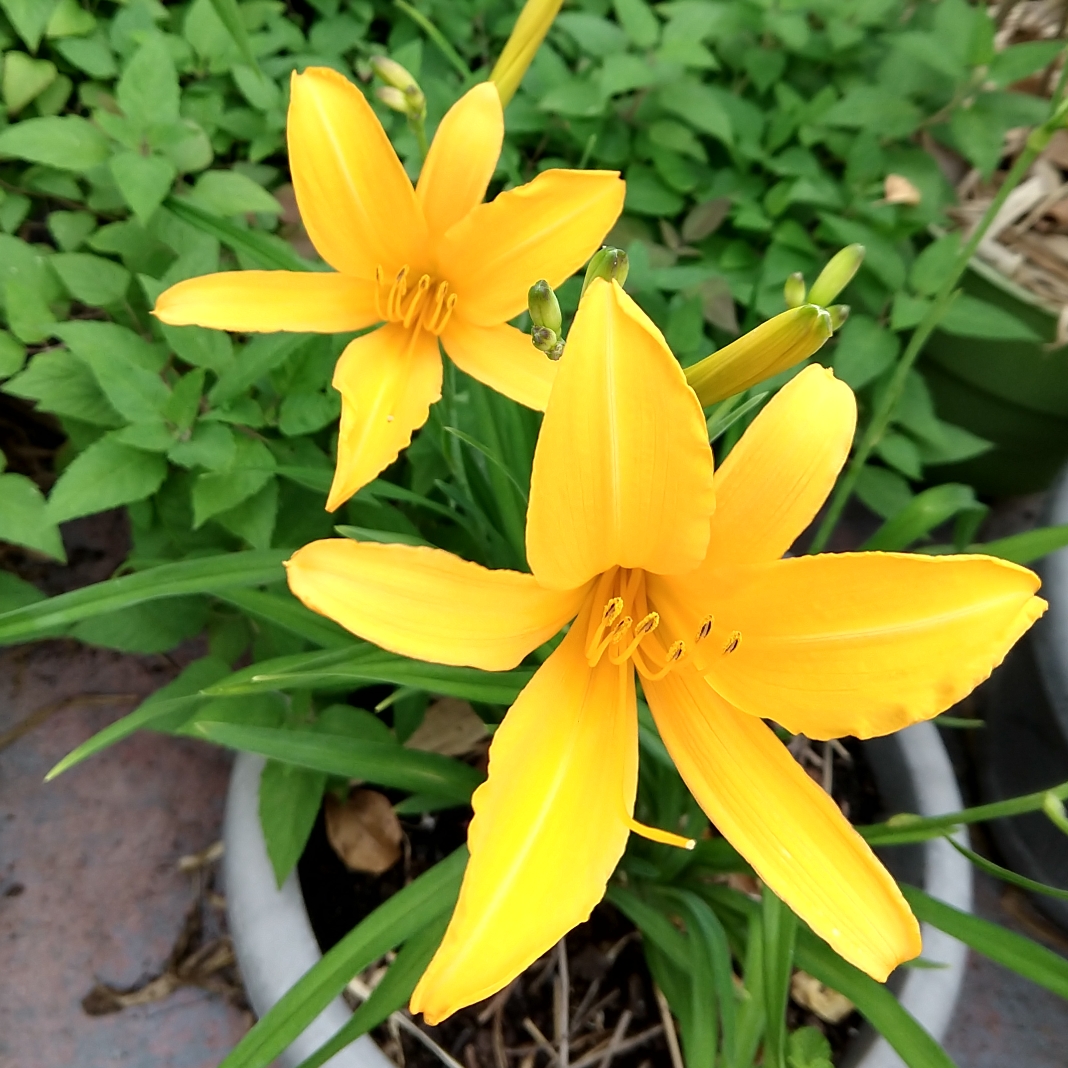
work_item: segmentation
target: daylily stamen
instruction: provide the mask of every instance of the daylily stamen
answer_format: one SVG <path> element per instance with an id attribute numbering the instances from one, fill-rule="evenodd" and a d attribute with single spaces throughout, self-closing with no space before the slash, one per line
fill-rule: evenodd
<path id="1" fill-rule="evenodd" d="M 431 282 L 429 275 L 424 274 L 420 278 L 404 315 L 403 324 L 406 328 L 410 328 L 415 319 L 418 312 L 429 289 Z"/>
<path id="2" fill-rule="evenodd" d="M 678 665 L 685 655 L 686 651 L 685 641 L 677 640 L 669 647 L 666 657 L 666 662 L 660 670 L 651 673 L 641 672 L 648 681 L 657 681 L 662 679 Z M 635 662 L 637 667 L 637 659 Z"/>
<path id="3" fill-rule="evenodd" d="M 714 615 L 710 614 L 703 619 L 701 623 L 695 639 L 695 645 L 707 638 L 711 631 L 714 624 Z"/>
<path id="4" fill-rule="evenodd" d="M 724 655 L 734 652 L 739 646 L 742 636 L 740 631 L 734 629 L 723 649 Z"/>
<path id="5" fill-rule="evenodd" d="M 693 850 L 696 845 L 695 840 L 657 828 L 651 827 L 628 817 L 627 822 L 629 829 L 633 832 L 649 840 L 687 850 Z"/>
<path id="6" fill-rule="evenodd" d="M 622 663 L 632 655 L 646 636 L 656 630 L 660 622 L 659 614 L 654 611 L 647 614 L 637 625 L 634 629 L 634 635 L 628 646 L 620 653 L 613 652 L 610 657 L 613 663 Z"/>
<path id="7" fill-rule="evenodd" d="M 401 323 L 405 329 L 423 329 L 438 337 L 444 331 L 457 304 L 458 294 L 449 292 L 449 283 L 444 280 L 437 282 L 427 273 L 420 275 L 413 288 L 409 290 L 408 281 L 411 273 L 409 265 L 403 266 L 387 289 L 384 269 L 380 264 L 375 271 L 376 285 L 374 295 L 376 314 L 385 321 Z"/>

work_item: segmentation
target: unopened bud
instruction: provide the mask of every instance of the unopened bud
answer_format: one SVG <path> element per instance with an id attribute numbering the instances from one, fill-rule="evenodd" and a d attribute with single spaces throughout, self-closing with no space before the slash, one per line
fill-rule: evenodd
<path id="1" fill-rule="evenodd" d="M 850 306 L 841 304 L 833 305 L 826 309 L 830 318 L 831 328 L 834 332 L 839 331 L 849 317 L 850 311 Z"/>
<path id="2" fill-rule="evenodd" d="M 808 295 L 808 302 L 826 308 L 849 283 L 858 271 L 864 259 L 865 249 L 863 245 L 853 244 L 842 249 L 832 257 L 818 277 Z"/>
<path id="3" fill-rule="evenodd" d="M 629 260 L 625 251 L 615 248 L 605 247 L 593 255 L 587 268 L 581 292 L 583 295 L 588 287 L 595 278 L 601 278 L 607 281 L 617 281 L 621 286 L 625 283 L 629 270 Z"/>
<path id="4" fill-rule="evenodd" d="M 415 79 L 403 66 L 385 56 L 373 56 L 370 61 L 373 71 L 387 84 L 376 89 L 377 98 L 394 110 L 406 115 L 410 121 L 422 122 L 426 115 L 426 98 Z"/>
<path id="5" fill-rule="evenodd" d="M 686 378 L 703 407 L 721 401 L 788 369 L 815 353 L 831 335 L 831 315 L 829 311 L 810 303 L 776 316 L 725 347 L 685 369 Z"/>
<path id="6" fill-rule="evenodd" d="M 389 86 L 406 93 L 413 89 L 419 90 L 418 83 L 408 70 L 394 60 L 382 55 L 371 56 L 370 64 L 375 74 Z"/>
<path id="7" fill-rule="evenodd" d="M 788 308 L 796 308 L 805 303 L 806 287 L 802 272 L 794 272 L 787 279 L 784 285 L 784 298 Z"/>
<path id="8" fill-rule="evenodd" d="M 559 303 L 554 291 L 547 281 L 543 279 L 531 286 L 528 292 L 528 309 L 533 326 L 546 328 L 558 336 L 562 331 L 562 315 Z"/>
<path id="9" fill-rule="evenodd" d="M 544 353 L 551 359 L 556 360 L 560 358 L 564 350 L 564 341 L 557 333 L 548 327 L 540 326 L 534 326 L 531 331 L 531 338 L 535 348 Z"/>

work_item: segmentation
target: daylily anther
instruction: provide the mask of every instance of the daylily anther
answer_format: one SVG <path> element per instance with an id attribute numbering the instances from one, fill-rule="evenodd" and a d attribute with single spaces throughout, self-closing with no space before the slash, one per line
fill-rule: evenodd
<path id="1" fill-rule="evenodd" d="M 590 257 L 622 209 L 624 185 L 615 172 L 546 170 L 529 183 L 482 203 L 503 143 L 503 111 L 493 83 L 477 84 L 443 117 L 414 189 L 378 120 L 360 90 L 332 69 L 311 68 L 292 79 L 288 126 L 290 166 L 298 204 L 311 241 L 334 272 L 234 271 L 179 282 L 159 296 L 154 313 L 164 322 L 246 332 L 292 331 L 343 332 L 384 324 L 350 343 L 337 363 L 333 383 L 343 397 L 337 467 L 326 508 L 333 511 L 395 459 L 441 394 L 442 370 L 438 341 L 460 369 L 530 408 L 544 408 L 557 367 L 507 322 L 526 308 L 527 288 L 542 276 L 557 287 Z"/>
<path id="2" fill-rule="evenodd" d="M 387 649 L 434 662 L 507 670 L 573 619 L 567 634 L 522 692 L 493 737 L 487 781 L 474 792 L 467 870 L 450 927 L 410 1003 L 432 1024 L 502 987 L 592 912 L 633 830 L 661 840 L 679 838 L 633 822 L 638 762 L 636 673 L 665 743 L 687 785 L 717 828 L 751 864 L 762 881 L 847 960 L 879 980 L 920 951 L 920 930 L 896 884 L 827 794 L 810 779 L 764 720 L 816 739 L 885 734 L 940 713 L 982 681 L 1044 609 L 1033 572 L 991 557 L 850 553 L 782 558 L 830 492 L 852 443 L 857 407 L 850 389 L 819 365 L 804 369 L 769 402 L 715 474 L 701 407 L 658 330 L 617 284 L 596 280 L 577 312 L 536 445 L 525 534 L 531 574 L 483 568 L 436 549 L 330 539 L 298 550 L 287 566 L 290 588 L 306 605 Z"/>

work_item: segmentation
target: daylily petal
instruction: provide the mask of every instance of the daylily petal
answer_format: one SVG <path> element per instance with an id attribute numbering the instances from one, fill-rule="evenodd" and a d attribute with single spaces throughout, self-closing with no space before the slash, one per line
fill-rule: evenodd
<path id="1" fill-rule="evenodd" d="M 337 333 L 363 329 L 379 319 L 374 302 L 374 288 L 371 283 L 336 273 L 249 270 L 217 273 L 193 278 L 180 282 L 163 292 L 157 300 L 153 313 L 167 325 L 194 325 L 238 332 L 264 332 L 283 331 Z"/>
<path id="2" fill-rule="evenodd" d="M 300 213 L 309 237 L 324 259 L 338 271 L 371 281 L 379 264 L 390 279 L 407 263 L 417 277 L 426 267 L 426 228 L 411 184 L 380 123 L 359 89 L 338 73 L 328 68 L 314 67 L 292 77 L 287 132 L 291 173 Z"/>
<path id="3" fill-rule="evenodd" d="M 849 453 L 856 422 L 856 404 L 853 392 L 827 369 L 814 365 L 797 374 L 764 408 L 732 450 L 715 475 L 716 513 L 712 520 L 706 567 L 718 568 L 731 564 L 768 561 L 781 557 L 812 520 L 827 497 Z"/>
<path id="4" fill-rule="evenodd" d="M 441 235 L 482 202 L 496 166 L 503 142 L 504 130 L 503 108 L 496 86 L 489 81 L 475 86 L 450 108 L 440 123 L 419 176 L 416 192 L 431 236 Z"/>
<path id="5" fill-rule="evenodd" d="M 459 296 L 459 307 L 468 321 L 491 326 L 509 320 L 526 309 L 528 287 L 544 277 L 554 289 L 567 279 L 594 253 L 622 210 L 625 186 L 616 172 L 596 171 L 547 170 L 523 186 L 502 193 L 491 202 L 477 206 L 446 234 L 438 249 L 439 267 Z"/>
<path id="6" fill-rule="evenodd" d="M 856 553 L 798 557 L 743 569 L 723 579 L 714 608 L 716 626 L 708 641 L 713 653 L 703 667 L 712 686 L 735 706 L 755 716 L 774 719 L 793 732 L 820 739 L 851 735 L 863 738 L 886 734 L 944 711 L 989 676 L 1017 640 L 1045 610 L 1046 603 L 1034 595 L 1040 580 L 1031 570 L 985 556 L 931 557 L 916 554 Z M 725 635 L 740 636 L 732 652 L 722 653 Z"/>
<path id="7" fill-rule="evenodd" d="M 436 548 L 333 539 L 312 542 L 296 552 L 286 565 L 290 590 L 308 607 L 337 622 L 359 636 L 400 655 L 438 663 L 472 666 L 491 671 L 513 669 L 525 655 L 557 632 L 579 610 L 585 590 L 563 593 L 541 589 L 532 575 L 506 570 L 490 570 Z"/>
<path id="8" fill-rule="evenodd" d="M 471 324 L 458 315 L 453 315 L 442 337 L 442 343 L 449 356 L 463 371 L 506 396 L 530 408 L 543 411 L 547 404 L 551 388 L 559 365 L 535 348 L 529 335 L 505 323 L 490 327 Z"/>
<path id="9" fill-rule="evenodd" d="M 690 790 L 721 833 L 747 859 L 762 880 L 844 958 L 881 982 L 900 963 L 917 956 L 921 949 L 920 930 L 896 884 L 830 798 L 808 776 L 764 723 L 729 706 L 693 670 L 681 667 L 656 683 L 642 683 L 662 738 Z"/>
<path id="10" fill-rule="evenodd" d="M 701 408 L 658 330 L 617 284 L 595 279 L 586 292 L 569 335 L 535 451 L 527 524 L 527 551 L 531 567 L 541 584 L 558 589 L 574 588 L 615 565 L 669 574 L 692 571 L 704 557 L 714 503 L 712 458 Z"/>
<path id="11" fill-rule="evenodd" d="M 585 662 L 586 612 L 520 695 L 494 736 L 489 755 L 489 779 L 475 791 L 468 843 L 471 855 L 454 915 L 440 947 L 412 996 L 411 1007 L 431 1024 L 498 991 L 575 926 L 588 918 L 625 848 L 636 789 L 637 735 L 633 673 L 628 665 L 611 665 L 606 658 L 593 670 Z"/>
<path id="12" fill-rule="evenodd" d="M 436 337 L 420 328 L 410 329 L 393 322 L 350 342 L 337 363 L 332 384 L 342 395 L 337 465 L 326 507 L 331 512 L 379 474 L 410 442 L 412 433 L 426 422 L 430 405 L 441 398 L 442 368 Z"/>

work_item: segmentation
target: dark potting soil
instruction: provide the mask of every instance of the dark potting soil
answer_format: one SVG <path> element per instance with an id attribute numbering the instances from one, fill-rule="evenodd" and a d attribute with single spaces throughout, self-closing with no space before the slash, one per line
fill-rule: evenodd
<path id="1" fill-rule="evenodd" d="M 567 989 L 571 1067 L 598 1064 L 613 1033 L 620 1029 L 619 1052 L 612 1057 L 613 1068 L 661 1068 L 672 1063 L 659 1007 L 638 934 L 631 923 L 609 904 L 601 903 L 586 922 L 567 934 Z M 457 809 L 401 820 L 405 835 L 403 857 L 381 876 L 348 871 L 329 844 L 321 811 L 297 868 L 314 935 L 325 953 L 378 905 L 465 842 L 470 809 Z M 546 1063 L 547 1045 L 556 1046 L 561 989 L 558 949 L 554 948 L 496 996 L 459 1012 L 435 1028 L 418 1023 L 435 1042 L 466 1068 L 528 1068 Z M 845 754 L 833 750 L 833 797 L 855 823 L 873 822 L 884 816 L 873 776 L 860 744 L 846 739 Z M 372 1033 L 394 1062 L 409 1068 L 440 1068 L 441 1060 L 411 1035 L 386 1023 Z M 815 1026 L 827 1036 L 837 1062 L 864 1022 L 855 1011 L 837 1024 L 826 1023 L 792 1000 L 788 1008 L 789 1027 Z M 819 782 L 822 743 L 808 743 L 796 754 Z"/>

